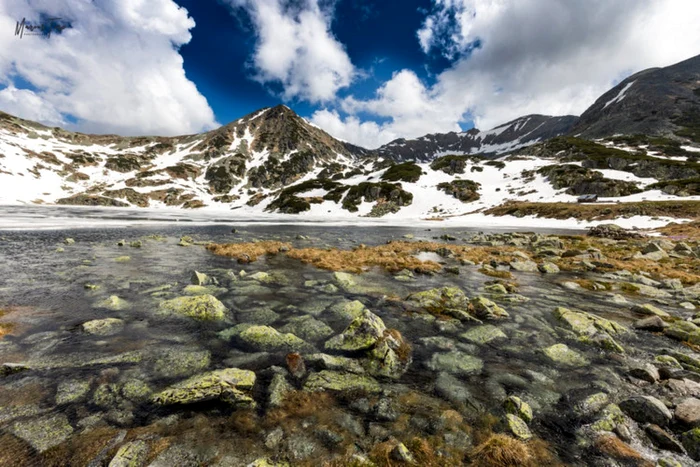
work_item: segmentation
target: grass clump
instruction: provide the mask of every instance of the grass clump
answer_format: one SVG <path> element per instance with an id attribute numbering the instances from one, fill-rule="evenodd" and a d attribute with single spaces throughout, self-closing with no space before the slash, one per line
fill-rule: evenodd
<path id="1" fill-rule="evenodd" d="M 417 182 L 422 174 L 421 168 L 413 162 L 406 162 L 393 165 L 382 175 L 381 180 L 393 182 L 397 182 L 400 181 L 412 183 Z"/>

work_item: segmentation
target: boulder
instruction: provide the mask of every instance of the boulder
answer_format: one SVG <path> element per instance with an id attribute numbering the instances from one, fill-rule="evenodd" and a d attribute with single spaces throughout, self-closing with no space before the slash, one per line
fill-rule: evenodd
<path id="1" fill-rule="evenodd" d="M 187 404 L 217 400 L 236 406 L 251 407 L 255 405 L 251 392 L 256 380 L 255 372 L 233 368 L 228 368 L 198 375 L 171 386 L 153 396 L 152 401 L 159 405 Z"/>
<path id="2" fill-rule="evenodd" d="M 537 263 L 529 260 L 516 260 L 509 263 L 511 269 L 520 272 L 538 272 L 538 267 Z"/>
<path id="3" fill-rule="evenodd" d="M 124 327 L 124 321 L 116 318 L 107 318 L 105 319 L 92 320 L 82 324 L 83 331 L 89 334 L 101 336 L 107 336 L 119 333 Z"/>
<path id="4" fill-rule="evenodd" d="M 639 364 L 641 365 L 634 366 L 630 369 L 629 374 L 634 377 L 653 384 L 659 381 L 660 377 L 659 372 L 655 366 L 649 363 Z"/>
<path id="5" fill-rule="evenodd" d="M 693 397 L 691 397 L 684 400 L 679 404 L 677 406 L 675 410 L 675 419 L 687 427 L 694 428 L 700 427 L 700 400 Z"/>
<path id="6" fill-rule="evenodd" d="M 517 396 L 509 396 L 504 402 L 504 408 L 507 413 L 512 414 L 519 417 L 527 423 L 531 422 L 533 418 L 533 413 L 530 405 L 525 402 Z"/>
<path id="7" fill-rule="evenodd" d="M 692 344 L 700 345 L 700 328 L 694 324 L 688 321 L 682 321 L 678 320 L 671 323 L 664 331 L 665 335 L 681 341 L 686 341 Z"/>
<path id="8" fill-rule="evenodd" d="M 510 432 L 517 438 L 521 440 L 527 440 L 532 438 L 532 434 L 527 424 L 519 417 L 509 413 L 510 414 L 506 414 L 506 424 Z"/>
<path id="9" fill-rule="evenodd" d="M 226 340 L 233 339 L 235 342 L 249 350 L 260 352 L 305 352 L 313 350 L 313 347 L 302 339 L 290 333 L 282 333 L 269 326 L 243 323 L 218 333 L 220 337 Z"/>
<path id="10" fill-rule="evenodd" d="M 560 272 L 560 268 L 555 264 L 550 262 L 544 262 L 538 266 L 538 270 L 542 273 L 547 274 L 551 274 Z"/>
<path id="11" fill-rule="evenodd" d="M 668 408 L 659 400 L 651 396 L 635 396 L 622 401 L 619 405 L 622 411 L 639 423 L 652 423 L 661 426 L 667 426 L 672 419 L 672 415 Z"/>
<path id="12" fill-rule="evenodd" d="M 456 287 L 443 287 L 410 294 L 406 299 L 410 304 L 424 309 L 429 313 L 437 315 L 450 316 L 465 321 L 473 320 L 470 314 L 469 299 L 462 290 Z"/>
<path id="13" fill-rule="evenodd" d="M 113 311 L 119 311 L 128 309 L 130 306 L 129 302 L 117 296 L 113 295 L 103 300 L 98 302 L 93 305 L 96 308 L 104 308 Z"/>
<path id="14" fill-rule="evenodd" d="M 196 296 L 187 296 L 179 297 L 161 302 L 158 309 L 159 314 L 166 315 L 178 315 L 192 318 L 203 321 L 216 321 L 224 319 L 227 311 L 226 307 L 217 299 L 211 295 L 200 295 Z"/>
<path id="15" fill-rule="evenodd" d="M 661 318 L 670 317 L 668 313 L 650 304 L 646 304 L 642 305 L 636 305 L 632 307 L 632 311 L 640 314 L 647 315 L 651 315 L 661 317 Z"/>
<path id="16" fill-rule="evenodd" d="M 700 428 L 695 428 L 682 434 L 681 438 L 682 444 L 690 458 L 696 461 L 700 461 Z"/>
<path id="17" fill-rule="evenodd" d="M 637 329 L 643 330 L 651 332 L 663 332 L 665 328 L 669 326 L 661 317 L 657 316 L 650 316 L 650 317 L 638 320 L 634 323 L 634 327 Z"/>
<path id="18" fill-rule="evenodd" d="M 360 315 L 354 319 L 342 333 L 331 338 L 325 344 L 326 349 L 341 351 L 356 351 L 369 349 L 375 346 L 383 336 L 386 328 L 382 320 L 376 315 L 368 310 L 364 309 Z"/>
<path id="19" fill-rule="evenodd" d="M 472 299 L 470 302 L 474 315 L 480 319 L 495 319 L 508 317 L 509 315 L 505 310 L 492 301 L 484 297 L 479 296 Z"/>

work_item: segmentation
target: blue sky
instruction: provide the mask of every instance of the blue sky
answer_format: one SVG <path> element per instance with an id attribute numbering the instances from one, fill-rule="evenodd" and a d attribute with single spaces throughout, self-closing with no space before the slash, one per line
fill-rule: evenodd
<path id="1" fill-rule="evenodd" d="M 553 115 L 579 114 L 628 74 L 650 67 L 667 66 L 700 53 L 700 2 L 671 0 L 190 0 L 0 0 L 0 71 L 0 110 L 51 125 L 91 133 L 178 135 L 210 130 L 263 107 L 284 103 L 335 137 L 373 149 L 399 137 L 414 138 L 429 133 L 491 128 L 521 116 L 534 113 Z M 17 37 L 12 34 L 17 20 L 39 21 L 47 17 L 62 17 L 71 27 L 49 37 Z"/>

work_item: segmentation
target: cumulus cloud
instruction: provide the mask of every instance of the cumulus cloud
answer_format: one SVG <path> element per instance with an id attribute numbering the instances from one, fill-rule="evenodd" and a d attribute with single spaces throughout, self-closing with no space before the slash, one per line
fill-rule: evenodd
<path id="1" fill-rule="evenodd" d="M 700 2 L 666 0 L 434 0 L 433 8 L 417 33 L 417 39 L 426 53 L 437 53 L 454 58 L 451 66 L 438 75 L 431 85 L 421 82 L 411 71 L 402 70 L 381 86 L 374 97 L 368 100 L 344 99 L 342 109 L 350 115 L 329 130 L 342 132 L 346 140 L 371 147 L 399 136 L 411 137 L 430 132 L 454 130 L 458 122 L 473 118 L 477 127 L 487 129 L 526 114 L 535 113 L 555 115 L 580 114 L 602 94 L 629 74 L 650 67 L 667 66 L 700 53 Z M 378 126 L 379 132 L 368 137 L 362 123 L 354 120 L 359 112 L 366 112 L 389 120 Z"/>
<path id="2" fill-rule="evenodd" d="M 316 103 L 334 99 L 337 91 L 350 85 L 357 72 L 343 46 L 334 36 L 331 30 L 332 11 L 321 7 L 318 0 L 293 1 L 289 0 L 225 0 L 235 9 L 244 9 L 249 15 L 254 26 L 257 40 L 251 63 L 254 70 L 254 78 L 261 83 L 276 83 L 283 86 L 282 97 L 287 100 L 297 98 Z"/>
<path id="3" fill-rule="evenodd" d="M 191 39 L 190 29 L 196 25 L 186 10 L 171 0 L 19 0 L 0 4 L 0 46 L 0 85 L 6 86 L 0 93 L 0 108 L 27 118 L 40 120 L 49 124 L 64 124 L 66 114 L 78 121 L 68 126 L 81 131 L 103 133 L 174 135 L 195 132 L 216 127 L 214 115 L 206 100 L 185 75 L 182 58 L 177 49 Z M 17 20 L 39 21 L 42 15 L 61 18 L 71 23 L 71 27 L 49 38 L 30 36 L 21 39 L 12 35 Z M 19 78 L 31 84 L 32 89 L 15 89 Z"/>

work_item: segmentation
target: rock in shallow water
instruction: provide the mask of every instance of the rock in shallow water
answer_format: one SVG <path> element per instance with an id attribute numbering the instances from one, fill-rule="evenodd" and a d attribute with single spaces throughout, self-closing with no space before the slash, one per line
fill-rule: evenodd
<path id="1" fill-rule="evenodd" d="M 379 393 L 382 389 L 378 382 L 373 378 L 368 376 L 324 370 L 320 372 L 310 374 L 304 386 L 305 391 L 313 392 L 327 390 L 340 392 L 357 391 L 361 391 L 371 393 Z"/>
<path id="2" fill-rule="evenodd" d="M 184 296 L 161 302 L 159 306 L 159 313 L 163 315 L 177 315 L 184 316 L 204 321 L 212 321 L 224 319 L 227 311 L 226 307 L 217 299 L 211 295 L 200 295 L 198 296 Z"/>
<path id="3" fill-rule="evenodd" d="M 124 327 L 124 321 L 116 318 L 108 318 L 104 319 L 92 320 L 82 324 L 82 327 L 85 332 L 89 334 L 103 336 L 109 336 L 120 332 Z"/>
<path id="4" fill-rule="evenodd" d="M 466 332 L 460 335 L 462 338 L 474 343 L 481 344 L 486 344 L 499 339 L 507 339 L 508 337 L 505 333 L 495 326 L 489 325 L 482 325 L 470 329 Z"/>
<path id="5" fill-rule="evenodd" d="M 257 325 L 242 323 L 219 333 L 219 337 L 226 340 L 233 339 L 235 342 L 249 350 L 260 352 L 273 352 L 277 351 L 290 352 L 307 352 L 313 350 L 313 346 L 291 333 L 281 333 L 275 329 L 269 326 Z"/>
<path id="6" fill-rule="evenodd" d="M 621 402 L 619 405 L 623 412 L 636 421 L 642 423 L 652 423 L 661 426 L 666 426 L 672 420 L 672 415 L 668 408 L 659 400 L 651 396 L 635 396 Z"/>
<path id="7" fill-rule="evenodd" d="M 480 373 L 483 367 L 483 361 L 477 357 L 458 351 L 450 351 L 452 352 L 438 353 L 434 354 L 428 362 L 427 367 L 432 370 L 437 371 L 444 371 L 451 374 L 467 376 Z"/>
<path id="8" fill-rule="evenodd" d="M 342 333 L 328 340 L 325 344 L 325 348 L 330 350 L 345 351 L 356 351 L 369 349 L 376 345 L 386 331 L 386 327 L 381 319 L 373 313 L 365 309 L 360 316 L 354 319 Z"/>
<path id="9" fill-rule="evenodd" d="M 580 367 L 588 365 L 589 363 L 587 359 L 577 352 L 571 349 L 564 344 L 556 344 L 547 348 L 543 349 L 544 354 L 554 362 L 563 366 L 576 367 Z"/>
<path id="10" fill-rule="evenodd" d="M 39 452 L 43 452 L 63 442 L 73 433 L 73 429 L 65 415 L 58 414 L 37 419 L 19 421 L 12 424 L 9 431 L 16 436 L 26 441 L 35 449 Z"/>
<path id="11" fill-rule="evenodd" d="M 188 404 L 214 400 L 219 400 L 237 406 L 244 406 L 253 407 L 255 403 L 250 393 L 255 383 L 256 377 L 255 372 L 233 368 L 228 368 L 198 375 L 169 387 L 153 396 L 152 401 L 159 405 Z"/>

